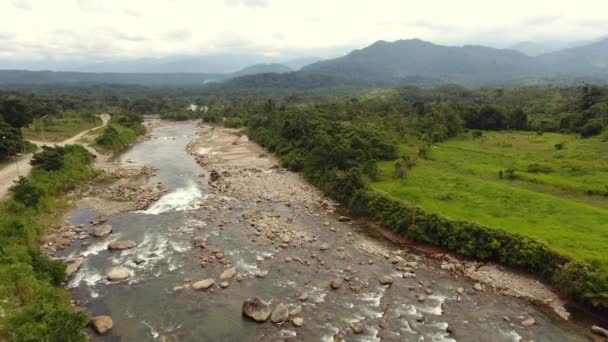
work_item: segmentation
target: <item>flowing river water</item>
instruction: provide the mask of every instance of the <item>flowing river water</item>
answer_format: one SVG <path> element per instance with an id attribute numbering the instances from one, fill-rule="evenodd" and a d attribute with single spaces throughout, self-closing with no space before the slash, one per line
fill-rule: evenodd
<path id="1" fill-rule="evenodd" d="M 185 148 L 198 131 L 194 123 L 181 123 L 153 129 L 152 138 L 136 145 L 120 158 L 125 161 L 129 159 L 143 161 L 158 169 L 154 181 L 163 182 L 168 192 L 146 210 L 123 213 L 109 217 L 108 222 L 113 228 L 113 234 L 105 239 L 93 239 L 84 246 L 78 244 L 61 252 L 60 257 L 84 255 L 86 261 L 68 284 L 76 301 L 93 315 L 111 315 L 115 326 L 109 335 L 99 336 L 91 331 L 92 340 L 107 341 L 269 341 L 290 339 L 301 341 L 332 341 L 340 330 L 348 341 L 585 341 L 590 338 L 583 327 L 560 318 L 548 309 L 536 306 L 524 300 L 502 295 L 492 291 L 472 291 L 472 281 L 441 270 L 439 261 L 405 250 L 381 237 L 370 233 L 364 224 L 339 222 L 336 214 L 329 213 L 321 207 L 291 203 L 270 197 L 260 201 L 224 195 L 211 190 L 207 182 L 209 170 L 198 165 Z M 261 324 L 242 318 L 241 302 L 252 295 L 274 303 L 283 302 L 291 309 L 301 308 L 305 326 L 297 328 L 290 323 L 278 326 L 268 322 Z M 217 261 L 201 267 L 201 253 L 216 253 L 222 252 L 224 260 L 237 268 L 241 281 L 232 280 L 227 288 L 213 287 L 204 291 L 173 288 L 206 278 L 217 278 L 226 267 Z M 265 239 L 255 223 L 263 218 L 278 226 L 289 226 L 290 242 Z M 415 277 L 407 278 L 387 259 L 374 252 L 379 250 L 392 256 L 399 254 L 415 269 Z M 108 269 L 118 265 L 126 267 L 132 276 L 126 281 L 111 284 L 106 278 Z M 78 208 L 70 220 L 91 230 L 90 222 L 94 214 L 85 208 Z M 110 240 L 136 240 L 137 248 L 121 251 L 107 251 Z M 352 322 L 361 322 L 365 326 L 364 333 L 355 335 L 347 330 Z M 327 284 L 336 277 L 348 279 L 339 290 L 332 290 Z M 207 247 L 203 252 L 192 243 L 196 235 L 207 239 Z M 534 317 L 536 325 L 526 328 L 520 322 L 526 317 Z M 380 284 L 378 280 L 384 276 L 390 276 L 395 280 L 391 286 Z M 302 293 L 309 295 L 305 302 L 295 298 Z M 467 290 L 461 295 L 456 292 L 459 287 Z M 421 293 L 427 297 L 423 302 L 418 299 Z"/>

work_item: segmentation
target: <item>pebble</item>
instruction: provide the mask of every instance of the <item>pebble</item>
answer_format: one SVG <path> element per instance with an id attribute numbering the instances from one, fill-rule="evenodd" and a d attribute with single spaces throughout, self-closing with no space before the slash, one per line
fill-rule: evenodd
<path id="1" fill-rule="evenodd" d="M 351 328 L 355 334 L 361 334 L 365 331 L 365 327 L 362 323 L 358 322 L 355 322 L 351 324 Z"/>
<path id="2" fill-rule="evenodd" d="M 528 317 L 528 318 L 522 321 L 521 324 L 525 327 L 530 327 L 536 324 L 536 322 L 534 318 L 532 317 Z"/>
<path id="3" fill-rule="evenodd" d="M 336 278 L 337 279 L 333 279 L 330 283 L 330 287 L 335 290 L 339 289 L 342 285 L 342 279 Z"/>
<path id="4" fill-rule="evenodd" d="M 473 285 L 473 289 L 477 291 L 483 291 L 483 287 L 481 283 L 476 283 Z"/>
<path id="5" fill-rule="evenodd" d="M 302 327 L 304 324 L 304 319 L 301 317 L 293 317 L 291 321 L 295 328 L 296 327 Z"/>
<path id="6" fill-rule="evenodd" d="M 380 279 L 380 284 L 383 285 L 392 285 L 393 283 L 393 279 L 389 276 L 385 276 Z"/>
<path id="7" fill-rule="evenodd" d="M 215 284 L 215 280 L 211 278 L 203 280 L 194 283 L 192 284 L 192 288 L 195 290 L 204 290 L 209 288 L 213 285 Z"/>

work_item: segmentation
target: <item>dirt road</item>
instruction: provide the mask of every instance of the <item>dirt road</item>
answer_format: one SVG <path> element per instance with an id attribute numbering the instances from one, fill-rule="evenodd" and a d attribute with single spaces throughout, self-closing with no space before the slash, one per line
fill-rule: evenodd
<path id="1" fill-rule="evenodd" d="M 4 197 L 8 192 L 9 188 L 18 180 L 20 176 L 27 176 L 31 169 L 30 161 L 33 155 L 34 154 L 30 153 L 23 156 L 15 163 L 11 163 L 2 169 L 0 169 L 0 199 Z M 99 128 L 106 126 L 110 119 L 110 115 L 105 113 L 100 115 L 102 121 L 102 125 L 82 132 L 72 137 L 61 142 L 50 142 L 29 140 L 38 146 L 49 145 L 55 145 L 62 146 L 75 143 L 88 133 Z M 84 145 L 90 152 L 95 153 L 91 147 Z"/>

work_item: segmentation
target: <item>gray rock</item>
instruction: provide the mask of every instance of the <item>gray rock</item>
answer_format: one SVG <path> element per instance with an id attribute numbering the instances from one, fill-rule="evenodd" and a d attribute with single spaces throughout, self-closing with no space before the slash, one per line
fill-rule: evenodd
<path id="1" fill-rule="evenodd" d="M 385 285 L 392 285 L 393 283 L 393 279 L 389 276 L 385 276 L 380 279 L 380 284 Z"/>
<path id="2" fill-rule="evenodd" d="M 525 327 L 530 327 L 536 324 L 536 322 L 534 318 L 533 317 L 529 317 L 527 318 L 520 323 Z"/>
<path id="3" fill-rule="evenodd" d="M 110 225 L 106 224 L 102 225 L 93 227 L 92 235 L 96 237 L 103 237 L 108 235 L 112 232 L 112 228 Z"/>
<path id="4" fill-rule="evenodd" d="M 365 326 L 360 322 L 355 322 L 351 324 L 351 328 L 355 334 L 362 334 L 365 330 Z"/>
<path id="5" fill-rule="evenodd" d="M 301 317 L 294 317 L 291 321 L 294 327 L 302 327 L 304 324 L 304 319 Z"/>
<path id="6" fill-rule="evenodd" d="M 84 262 L 84 258 L 80 257 L 72 259 L 66 260 L 67 265 L 66 268 L 66 274 L 68 277 L 72 275 L 77 272 L 83 263 Z"/>
<path id="7" fill-rule="evenodd" d="M 215 284 L 215 280 L 211 278 L 203 280 L 194 283 L 192 284 L 192 288 L 196 290 L 204 290 L 209 288 L 213 285 Z"/>
<path id="8" fill-rule="evenodd" d="M 242 303 L 242 314 L 247 317 L 258 322 L 265 322 L 271 315 L 271 311 L 269 305 L 257 297 L 253 297 L 246 300 Z"/>
<path id="9" fill-rule="evenodd" d="M 107 279 L 111 281 L 120 281 L 128 279 L 130 276 L 129 271 L 125 268 L 121 266 L 117 266 L 112 268 L 111 268 L 107 275 Z"/>
<path id="10" fill-rule="evenodd" d="M 337 279 L 333 279 L 330 283 L 330 287 L 335 290 L 339 289 L 342 285 L 342 279 L 336 278 Z"/>
<path id="11" fill-rule="evenodd" d="M 270 318 L 273 323 L 281 323 L 286 322 L 289 318 L 289 309 L 283 303 L 279 303 L 275 308 L 272 313 Z"/>
<path id="12" fill-rule="evenodd" d="M 592 334 L 593 332 L 594 334 L 608 338 L 608 330 L 599 326 L 595 326 L 595 325 L 591 327 Z"/>
<path id="13" fill-rule="evenodd" d="M 226 280 L 232 279 L 236 274 L 236 272 L 237 272 L 235 267 L 230 267 L 232 268 L 227 269 L 220 275 L 220 279 L 225 281 Z"/>
<path id="14" fill-rule="evenodd" d="M 111 317 L 109 316 L 96 316 L 91 318 L 90 324 L 91 326 L 98 334 L 103 335 L 113 328 L 113 321 Z"/>
<path id="15" fill-rule="evenodd" d="M 108 247 L 109 250 L 121 250 L 130 249 L 136 247 L 137 245 L 134 241 L 130 240 L 120 240 L 118 241 L 114 241 L 109 244 Z"/>

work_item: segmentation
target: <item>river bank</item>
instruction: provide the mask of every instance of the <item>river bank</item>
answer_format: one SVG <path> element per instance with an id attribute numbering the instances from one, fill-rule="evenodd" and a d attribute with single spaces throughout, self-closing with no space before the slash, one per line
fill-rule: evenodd
<path id="1" fill-rule="evenodd" d="M 384 239 L 368 222 L 354 220 L 335 212 L 336 205 L 298 175 L 281 169 L 271 155 L 234 130 L 206 127 L 196 128 L 190 123 L 161 127 L 151 132 L 150 139 L 137 145 L 120 158 L 122 164 L 143 162 L 158 171 L 148 179 L 151 184 L 162 182 L 168 191 L 149 208 L 108 215 L 106 223 L 113 229 L 106 237 L 87 237 L 88 244 L 67 247 L 57 255 L 66 258 L 87 257 L 68 283 L 76 302 L 94 315 L 110 315 L 115 325 L 108 335 L 92 335 L 94 339 L 189 341 L 200 340 L 309 340 L 402 341 L 407 340 L 462 341 L 584 341 L 591 338 L 587 328 L 568 321 L 526 299 L 504 296 L 504 289 L 516 290 L 519 282 L 507 273 L 509 283 L 501 284 L 468 279 L 460 268 L 494 278 L 492 266 L 470 263 L 446 256 L 436 259 Z M 283 324 L 257 324 L 241 317 L 241 305 L 248 297 L 259 297 L 274 307 L 282 302 L 292 313 Z M 91 233 L 95 227 L 91 222 L 97 214 L 83 207 L 72 214 L 70 223 Z M 524 282 L 522 289 L 543 300 L 551 299 L 559 308 L 559 301 L 544 287 Z M 111 242 L 132 240 L 136 246 L 122 251 L 107 250 Z M 123 281 L 108 280 L 108 271 L 120 266 L 127 274 Z"/>

